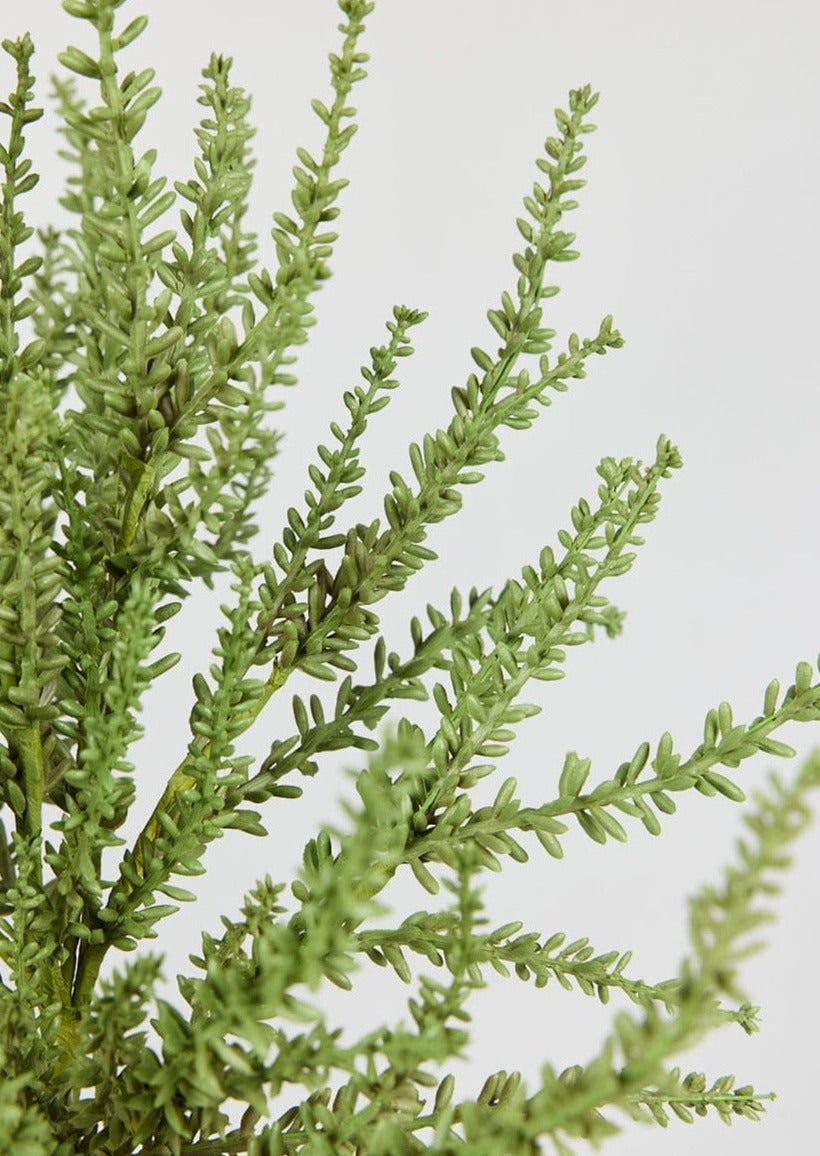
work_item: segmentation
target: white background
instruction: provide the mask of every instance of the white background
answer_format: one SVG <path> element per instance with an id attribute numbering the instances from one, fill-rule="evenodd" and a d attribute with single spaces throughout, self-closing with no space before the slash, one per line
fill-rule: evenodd
<path id="1" fill-rule="evenodd" d="M 593 757 L 593 779 L 609 777 L 640 741 L 670 729 L 685 758 L 699 742 L 705 711 L 728 698 L 741 722 L 757 716 L 770 677 L 789 685 L 798 659 L 815 661 L 818 645 L 816 282 L 820 18 L 810 0 L 561 4 L 532 0 L 381 0 L 361 44 L 373 57 L 352 97 L 361 127 L 341 163 L 346 177 L 333 277 L 316 300 L 319 318 L 280 417 L 286 435 L 254 552 L 265 557 L 289 504 L 300 503 L 309 459 L 373 345 L 387 340 L 384 321 L 398 302 L 430 310 L 390 407 L 372 421 L 363 452 L 369 476 L 352 518 L 377 517 L 391 466 L 410 476 L 406 445 L 450 420 L 450 388 L 468 375 L 470 346 L 498 344 L 484 314 L 516 280 L 509 256 L 521 242 L 514 223 L 566 90 L 589 81 L 600 93 L 580 209 L 566 219 L 583 253 L 580 262 L 555 267 L 563 290 L 546 315 L 562 336 L 593 333 L 609 311 L 628 343 L 590 368 L 526 433 L 505 432 L 506 462 L 491 467 L 483 485 L 466 490 L 462 515 L 432 528 L 428 541 L 442 556 L 380 608 L 390 646 L 407 653 L 407 620 L 430 600 L 444 609 L 452 585 L 497 588 L 550 542 L 581 494 L 594 499 L 601 456 L 651 458 L 660 431 L 677 441 L 686 465 L 665 484 L 662 507 L 632 572 L 605 592 L 628 613 L 623 638 L 569 651 L 567 679 L 529 691 L 545 710 L 526 724 L 498 775 L 516 774 L 525 804 L 552 797 L 566 749 Z M 340 44 L 333 2 L 134 0 L 122 12 L 152 16 L 147 33 L 122 56 L 128 69 L 154 65 L 165 94 L 137 141 L 160 152 L 155 171 L 180 180 L 192 173 L 196 86 L 211 49 L 234 55 L 234 80 L 252 91 L 258 160 L 250 224 L 259 231 L 262 263 L 276 260 L 268 233 L 272 209 L 288 210 L 295 146 L 319 150 L 322 133 L 309 98 L 331 99 L 326 56 Z M 486 894 L 493 924 L 520 917 L 530 929 L 589 936 L 598 951 L 633 948 L 632 974 L 654 982 L 674 974 L 687 945 L 685 897 L 700 884 L 717 878 L 740 828 L 740 807 L 692 793 L 655 841 L 635 821 L 628 844 L 599 847 L 573 829 L 560 864 L 531 841 L 532 861 L 489 880 Z M 748 961 L 743 979 L 762 1012 L 762 1031 L 751 1039 L 729 1027 L 680 1059 L 681 1066 L 779 1093 L 762 1124 L 697 1120 L 696 1133 L 674 1119 L 665 1133 L 631 1124 L 606 1147 L 614 1156 L 686 1153 L 696 1135 L 704 1155 L 811 1150 L 815 1132 L 819 841 L 815 828 L 799 844 L 769 951 Z M 561 1067 L 593 1058 L 616 1010 L 551 983 L 544 991 L 490 974 L 490 985 L 475 997 L 471 1060 L 456 1070 L 461 1094 L 474 1093 L 491 1070 L 519 1068 L 534 1091 L 542 1061 Z M 264 842 L 233 833 L 209 849 L 198 900 L 160 927 L 170 997 L 203 928 L 219 933 L 219 912 L 236 915 L 242 895 L 262 873 L 288 880 L 317 819 L 331 820 L 348 782 L 330 759 L 300 801 L 265 811 L 272 837 Z M 135 750 L 140 801 L 125 833 L 133 839 L 185 748 L 193 671 L 206 668 L 225 588 L 189 600 L 168 638 L 185 657 L 146 700 L 146 737 Z M 57 0 L 2 5 L 0 33 L 34 35 L 40 104 L 59 49 L 69 42 L 95 52 L 85 26 L 61 13 Z M 368 969 L 349 996 L 331 989 L 326 1002 L 332 1021 L 358 1027 L 401 1018 L 407 993 L 393 975 Z M 29 133 L 41 184 L 27 200 L 31 224 L 67 220 L 55 203 L 64 174 L 50 115 Z M 291 733 L 290 686 L 249 735 L 245 749 L 264 755 L 273 737 Z M 400 882 L 391 892 L 399 918 L 427 903 L 417 886 Z M 777 736 L 806 752 L 819 740 L 816 726 L 795 723 Z M 748 788 L 762 784 L 773 760 L 745 762 L 736 777 Z M 12 81 L 4 59 L 3 92 Z"/>

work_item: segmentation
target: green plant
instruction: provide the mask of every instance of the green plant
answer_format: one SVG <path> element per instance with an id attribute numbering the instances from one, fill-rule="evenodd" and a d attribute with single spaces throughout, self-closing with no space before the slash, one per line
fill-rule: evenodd
<path id="1" fill-rule="evenodd" d="M 479 482 L 488 463 L 500 459 L 499 430 L 528 428 L 551 396 L 585 374 L 587 359 L 622 344 L 610 320 L 553 356 L 554 332 L 541 324 L 548 263 L 576 257 L 561 218 L 573 208 L 595 94 L 574 90 L 538 163 L 542 181 L 526 199 L 515 287 L 488 316 L 501 345 L 472 351 L 477 370 L 453 392 L 453 421 L 410 447 L 411 478 L 393 472 L 382 523 L 345 524 L 343 505 L 361 491 L 360 441 L 371 416 L 386 405 L 421 312 L 397 306 L 358 386 L 344 394 L 350 416 L 309 467 L 310 488 L 265 562 L 250 556 L 254 504 L 267 490 L 278 438 L 263 422 L 313 319 L 312 295 L 330 272 L 340 156 L 356 129 L 348 98 L 368 59 L 358 46 L 371 3 L 341 0 L 343 47 L 331 60 L 334 102 L 313 105 L 327 132 L 320 160 L 299 149 L 292 216 L 274 213 L 275 270 L 254 272 L 255 239 L 242 229 L 252 172 L 248 97 L 230 83 L 231 60 L 213 56 L 204 72 L 195 177 L 168 190 L 133 144 L 159 94 L 149 70 L 121 77 L 116 54 L 143 31 L 145 18 L 120 25 L 121 0 L 63 0 L 64 9 L 96 31 L 97 55 L 68 48 L 61 63 L 99 85 L 100 104 L 89 108 L 70 79 L 54 82 L 74 173 L 62 204 L 79 217 L 78 229 L 40 231 L 41 256 L 21 256 L 31 234 L 17 203 L 37 180 L 23 154 L 25 126 L 35 120 L 30 37 L 2 42 L 18 73 L 8 104 L 0 242 L 0 731 L 0 800 L 9 829 L 1 823 L 0 1153 L 23 1154 L 413 1153 L 525 1154 L 547 1139 L 563 1154 L 574 1138 L 597 1140 L 616 1131 L 608 1106 L 647 1120 L 714 1112 L 756 1118 L 766 1098 L 726 1077 L 683 1076 L 670 1060 L 709 1029 L 731 1021 L 753 1032 L 757 1016 L 735 975 L 789 842 L 809 820 L 805 796 L 820 780 L 820 754 L 811 756 L 790 784 L 775 778 L 747 820 L 750 832 L 720 890 L 704 890 L 692 903 L 692 952 L 675 978 L 651 984 L 629 975 L 629 956 L 512 923 L 488 929 L 476 876 L 527 856 L 519 832 L 559 860 L 569 816 L 594 840 L 625 839 L 631 819 L 655 834 L 682 790 L 743 800 L 742 788 L 724 773 L 755 753 L 794 754 L 771 734 L 786 721 L 820 719 L 820 689 L 804 661 L 784 694 L 770 682 L 759 717 L 738 725 L 726 703 L 706 715 L 703 742 L 686 758 L 665 733 L 653 753 L 645 741 L 609 778 L 590 783 L 590 762 L 570 751 L 548 802 L 523 806 L 509 777 L 485 807 L 470 792 L 508 751 L 517 723 L 541 708 L 518 701 L 528 681 L 562 678 L 566 647 L 620 632 L 622 616 L 598 587 L 631 567 L 640 526 L 656 515 L 660 482 L 682 463 L 675 447 L 661 436 L 652 463 L 604 458 L 595 502 L 579 501 L 557 541 L 499 591 L 453 591 L 446 611 L 428 607 L 429 627 L 413 618 L 408 654 L 388 653 L 374 606 L 432 558 L 426 528 L 458 512 L 461 486 Z M 206 846 L 228 828 L 265 836 L 258 805 L 278 819 L 300 794 L 295 775 L 315 775 L 323 751 L 364 751 L 342 828 L 319 830 L 291 887 L 261 880 L 219 939 L 204 935 L 195 975 L 180 978 L 181 1006 L 156 996 L 160 957 L 140 952 L 103 974 L 103 961 L 136 948 L 191 895 L 172 879 L 202 873 Z M 613 989 L 633 1001 L 592 1063 L 557 1073 L 546 1064 L 539 1088 L 528 1094 L 516 1074 L 493 1073 L 476 1099 L 457 1097 L 453 1076 L 432 1071 L 467 1047 L 468 999 L 489 966 L 505 976 L 560 983 L 607 1001 Z M 142 695 L 180 656 L 153 654 L 193 584 L 230 568 L 236 581 L 209 672 L 194 676 L 189 748 L 136 842 L 123 851 L 113 880 L 102 873 L 136 793 L 130 751 Z M 415 987 L 408 1022 L 347 1040 L 294 991 L 298 984 L 353 986 L 357 960 L 367 957 Z M 293 673 L 341 682 L 331 716 L 317 695 L 293 697 L 294 733 L 273 743 L 263 763 L 236 753 L 236 742 Z M 450 892 L 450 902 L 390 924 L 377 897 L 395 873 L 408 867 L 426 893 Z M 372 735 L 396 699 L 426 699 L 431 688 L 440 723 L 432 735 L 403 718 L 377 741 Z M 267 1097 L 291 1089 L 292 1107 L 267 1124 Z M 181 236 L 155 225 L 182 197 Z M 372 640 L 372 675 L 353 653 Z M 247 1107 L 236 1128 L 225 1111 L 232 1100 Z M 161 1055 L 146 1042 L 149 1017 L 162 1041 Z M 446 979 L 410 969 L 419 956 Z"/>

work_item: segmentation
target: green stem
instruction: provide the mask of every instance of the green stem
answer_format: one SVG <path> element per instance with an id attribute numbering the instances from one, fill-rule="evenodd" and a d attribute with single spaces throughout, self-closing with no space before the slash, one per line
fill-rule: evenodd
<path id="1" fill-rule="evenodd" d="M 162 795 L 134 844 L 133 858 L 136 869 L 142 874 L 144 869 L 144 848 L 152 843 L 156 836 L 159 826 L 158 813 L 168 810 L 175 796 L 195 785 L 196 781 L 186 770 L 192 759 L 190 749 L 172 775 Z M 111 943 L 105 942 L 101 944 L 90 944 L 81 949 L 73 995 L 73 1004 L 79 1008 L 87 1002 L 95 985 L 101 964 Z M 246 718 L 249 726 L 272 696 L 286 681 L 289 671 L 274 665 L 265 687 L 253 709 L 236 718 Z M 207 756 L 211 744 L 199 735 L 191 743 Z M 121 879 L 118 886 L 126 896 L 135 889 L 127 880 Z"/>
<path id="2" fill-rule="evenodd" d="M 34 838 L 41 834 L 42 826 L 42 812 L 44 789 L 44 768 L 39 723 L 35 722 L 23 729 L 15 736 L 14 743 L 23 777 L 26 806 L 23 818 L 23 829 L 27 837 Z M 42 883 L 41 875 L 36 882 Z M 41 871 L 38 859 L 38 870 Z"/>

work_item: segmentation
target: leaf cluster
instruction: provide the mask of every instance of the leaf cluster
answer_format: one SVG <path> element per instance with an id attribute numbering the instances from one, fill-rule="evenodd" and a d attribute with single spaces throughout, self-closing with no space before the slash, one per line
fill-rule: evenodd
<path id="1" fill-rule="evenodd" d="M 311 102 L 324 134 L 320 155 L 298 148 L 290 211 L 272 213 L 272 267 L 257 264 L 258 239 L 244 229 L 253 172 L 251 100 L 233 80 L 231 59 L 214 53 L 204 68 L 191 174 L 173 181 L 155 173 L 157 151 L 140 143 L 160 94 L 151 68 L 123 73 L 118 55 L 146 29 L 145 16 L 121 21 L 125 0 L 62 0 L 96 43 L 59 54 L 65 74 L 51 81 L 70 170 L 62 202 L 75 227 L 38 229 L 39 255 L 21 253 L 34 234 L 19 204 L 38 179 L 24 153 L 27 128 L 36 121 L 31 37 L 2 41 L 17 78 L 0 116 L 8 131 L 0 155 L 0 773 L 0 1156 L 160 1156 L 535 1153 L 546 1140 L 563 1156 L 577 1139 L 597 1143 L 618 1130 L 610 1108 L 641 1122 L 760 1116 L 765 1098 L 749 1085 L 669 1066 L 677 1053 L 726 1023 L 754 1032 L 758 1017 L 736 974 L 788 858 L 784 851 L 809 822 L 808 795 L 820 782 L 820 757 L 813 755 L 790 784 L 776 778 L 757 800 L 722 888 L 703 888 L 690 907 L 692 952 L 676 974 L 653 981 L 632 973 L 632 952 L 513 917 L 491 928 L 478 877 L 541 853 L 560 861 L 571 819 L 595 842 L 625 841 L 632 819 L 657 836 L 683 790 L 745 802 L 740 765 L 754 754 L 793 755 L 773 733 L 787 722 L 820 720 L 820 687 L 808 662 L 797 663 L 793 685 L 768 684 L 759 716 L 739 724 L 726 701 L 706 713 L 702 742 L 686 757 L 666 731 L 599 778 L 577 750 L 540 777 L 548 797 L 524 803 L 510 774 L 482 806 L 474 790 L 509 754 L 519 724 L 543 708 L 522 693 L 566 676 L 571 648 L 622 631 L 624 615 L 608 598 L 608 583 L 630 571 L 667 479 L 683 464 L 677 447 L 661 434 L 652 459 L 604 457 L 593 498 L 578 498 L 563 529 L 498 590 L 452 589 L 448 605 L 411 618 L 406 652 L 388 650 L 377 607 L 435 558 L 428 528 L 459 513 L 463 491 L 500 460 L 503 430 L 523 430 L 623 339 L 607 315 L 592 335 L 559 342 L 546 320 L 554 265 L 579 256 L 564 218 L 576 207 L 595 92 L 573 89 L 537 161 L 538 177 L 524 203 L 513 285 L 488 312 L 492 346 L 473 345 L 471 373 L 451 390 L 451 419 L 408 446 L 408 466 L 391 471 L 380 518 L 357 524 L 346 505 L 362 491 L 366 433 L 390 400 L 424 311 L 397 304 L 357 381 L 342 392 L 347 413 L 317 445 L 304 493 L 264 558 L 253 558 L 254 506 L 268 489 L 280 434 L 266 425 L 314 320 L 314 296 L 332 270 L 342 154 L 356 131 L 351 88 L 366 75 L 361 40 L 372 2 L 339 0 L 341 47 L 330 55 L 331 102 Z M 204 874 L 207 846 L 229 829 L 262 838 L 303 794 L 296 776 L 317 776 L 328 752 L 349 752 L 354 796 L 343 803 L 340 824 L 316 829 L 294 879 L 262 878 L 220 935 L 205 933 L 175 1002 L 161 995 L 162 956 L 140 950 L 193 894 L 179 879 Z M 598 1056 L 557 1073 L 546 1063 L 532 1092 L 517 1073 L 492 1072 L 475 1098 L 458 1092 L 447 1062 L 467 1054 L 471 996 L 490 973 L 624 1003 Z M 142 790 L 133 751 L 145 695 L 182 657 L 162 644 L 193 584 L 229 570 L 234 578 L 208 669 L 194 674 L 182 756 L 135 840 L 121 834 Z M 409 992 L 406 1017 L 352 1039 L 328 1022 L 319 998 L 327 984 L 356 993 L 368 965 L 388 969 Z M 292 727 L 275 736 L 262 760 L 241 752 L 238 741 L 293 676 Z M 393 876 L 410 871 L 427 906 L 394 920 L 383 896 Z M 397 700 L 431 701 L 435 712 L 427 729 L 392 711 Z M 313 680 L 339 683 L 332 703 L 310 688 Z M 245 1107 L 238 1127 L 226 1110 L 232 1100 Z M 272 1096 L 289 1105 L 271 1120 Z"/>

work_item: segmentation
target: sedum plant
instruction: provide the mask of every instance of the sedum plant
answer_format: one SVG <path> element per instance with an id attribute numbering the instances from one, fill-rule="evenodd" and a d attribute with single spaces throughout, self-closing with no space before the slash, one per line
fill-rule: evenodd
<path id="1" fill-rule="evenodd" d="M 77 218 L 74 228 L 38 230 L 39 253 L 26 256 L 25 194 L 36 182 L 24 141 L 36 118 L 31 37 L 2 41 L 17 73 L 4 113 L 0 298 L 0 1070 L 0 1153 L 10 1156 L 186 1156 L 316 1154 L 505 1156 L 551 1148 L 562 1156 L 617 1132 L 617 1114 L 665 1125 L 671 1116 L 759 1117 L 765 1096 L 727 1076 L 681 1073 L 675 1055 L 724 1023 L 755 1031 L 757 1015 L 736 974 L 808 813 L 806 794 L 820 783 L 820 753 L 755 797 L 734 867 L 691 902 L 691 951 L 677 975 L 654 982 L 634 975 L 625 954 L 516 919 L 493 928 L 483 911 L 480 875 L 533 852 L 558 860 L 571 822 L 596 841 L 624 840 L 635 822 L 657 835 L 681 791 L 744 801 L 736 770 L 754 754 L 793 755 L 774 734 L 785 722 L 820 719 L 820 686 L 804 661 L 785 692 L 772 680 L 756 719 L 738 723 L 726 702 L 706 713 L 702 742 L 690 752 L 644 741 L 600 773 L 573 751 L 551 778 L 547 799 L 519 800 L 514 777 L 499 781 L 491 804 L 478 806 L 475 789 L 508 753 L 518 722 L 539 711 L 527 683 L 562 679 L 567 649 L 621 631 L 622 615 L 607 597 L 610 580 L 626 574 L 681 455 L 664 435 L 649 460 L 603 458 L 594 495 L 571 509 L 568 526 L 499 590 L 453 590 L 445 604 L 411 620 L 406 649 L 388 653 L 376 606 L 433 558 L 427 528 L 458 513 L 462 491 L 501 458 L 499 430 L 524 428 L 622 338 L 606 316 L 595 333 L 558 347 L 543 317 L 554 264 L 577 257 L 562 219 L 575 205 L 595 95 L 588 86 L 572 91 L 537 162 L 539 177 L 525 203 L 514 285 L 489 312 L 493 348 L 473 347 L 474 372 L 452 391 L 452 421 L 409 447 L 409 469 L 392 472 L 381 519 L 354 524 L 344 506 L 361 491 L 363 434 L 397 386 L 397 368 L 424 313 L 398 305 L 345 401 L 349 416 L 319 443 L 301 508 L 291 508 L 278 542 L 253 557 L 254 507 L 267 490 L 278 437 L 266 422 L 313 320 L 313 296 L 331 271 L 341 154 L 355 133 L 350 91 L 365 75 L 361 37 L 372 2 L 339 0 L 341 45 L 330 57 L 333 102 L 312 102 L 326 134 L 319 157 L 299 148 L 291 213 L 274 212 L 272 267 L 256 264 L 256 238 L 243 230 L 253 166 L 248 96 L 230 81 L 231 59 L 213 55 L 204 71 L 193 175 L 169 187 L 137 140 L 160 93 L 150 68 L 124 75 L 117 57 L 145 28 L 146 17 L 123 18 L 124 0 L 62 0 L 96 42 L 91 52 L 67 48 L 53 90 L 73 171 L 61 204 Z M 336 827 L 317 830 L 292 881 L 261 880 L 215 938 L 206 934 L 173 1003 L 156 995 L 162 957 L 143 948 L 191 895 L 180 883 L 205 871 L 207 845 L 230 827 L 256 837 L 284 822 L 326 751 L 347 752 L 356 793 Z M 538 1087 L 526 1088 L 517 1073 L 491 1072 L 477 1097 L 460 1090 L 447 1064 L 468 1048 L 469 997 L 492 969 L 512 982 L 557 983 L 603 1001 L 621 997 L 610 1035 L 592 1060 L 558 1072 L 545 1062 Z M 186 753 L 133 843 L 118 835 L 138 792 L 129 746 L 141 736 L 140 699 L 181 657 L 161 650 L 166 627 L 194 586 L 229 570 L 234 579 L 210 670 L 194 675 Z M 309 996 L 327 982 L 355 993 L 362 960 L 392 969 L 410 989 L 406 1018 L 355 1038 L 334 1028 Z M 294 674 L 337 683 L 332 708 L 315 693 L 292 695 L 293 722 L 260 762 L 237 751 L 239 740 Z M 398 872 L 416 878 L 423 906 L 401 919 L 378 897 Z M 432 695 L 438 724 L 430 730 L 388 712 Z M 158 223 L 174 208 L 177 229 Z"/>

